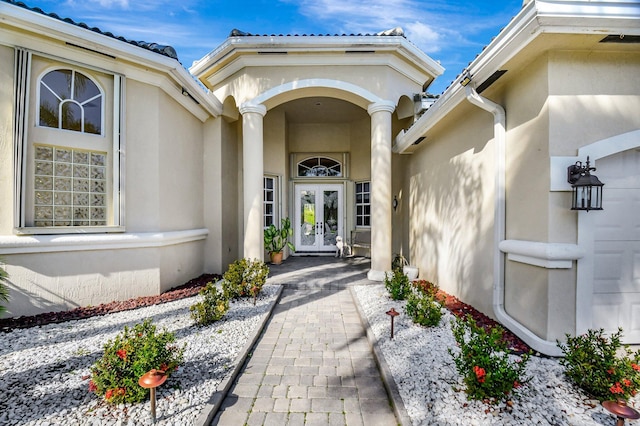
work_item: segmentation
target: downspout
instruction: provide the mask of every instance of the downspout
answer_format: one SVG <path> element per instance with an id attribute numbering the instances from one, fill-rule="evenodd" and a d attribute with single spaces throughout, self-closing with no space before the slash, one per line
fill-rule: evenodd
<path id="1" fill-rule="evenodd" d="M 541 338 L 508 314 L 504 308 L 505 290 L 505 279 L 504 272 L 505 266 L 504 255 L 499 248 L 500 241 L 505 240 L 506 230 L 506 191 L 505 187 L 506 175 L 506 158 L 505 154 L 506 136 L 506 114 L 504 108 L 500 105 L 480 96 L 471 84 L 467 84 L 465 88 L 467 100 L 472 104 L 494 115 L 495 163 L 495 183 L 494 254 L 493 274 L 494 278 L 493 287 L 493 307 L 494 313 L 499 322 L 517 335 L 533 349 L 541 353 L 552 356 L 561 356 L 562 354 L 556 343 Z"/>

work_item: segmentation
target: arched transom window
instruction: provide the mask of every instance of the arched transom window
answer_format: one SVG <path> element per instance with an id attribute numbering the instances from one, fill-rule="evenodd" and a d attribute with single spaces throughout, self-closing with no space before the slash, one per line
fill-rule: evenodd
<path id="1" fill-rule="evenodd" d="M 325 157 L 313 157 L 304 160 L 298 163 L 298 177 L 338 177 L 342 176 L 342 164 L 339 162 L 333 159 Z"/>
<path id="2" fill-rule="evenodd" d="M 39 126 L 56 128 L 92 134 L 102 134 L 103 95 L 100 89 L 90 78 L 79 72 L 68 69 L 58 69 L 47 73 L 40 79 L 39 120 Z"/>

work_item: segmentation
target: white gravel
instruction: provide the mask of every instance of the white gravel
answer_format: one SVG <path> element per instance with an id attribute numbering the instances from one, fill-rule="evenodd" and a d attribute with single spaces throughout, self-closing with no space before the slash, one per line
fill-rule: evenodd
<path id="1" fill-rule="evenodd" d="M 449 325 L 455 318 L 446 309 L 439 327 L 427 328 L 414 324 L 405 313 L 405 302 L 390 300 L 383 285 L 354 287 L 362 309 L 366 316 L 398 388 L 408 414 L 414 425 L 557 425 L 596 426 L 615 425 L 615 418 L 596 401 L 591 399 L 567 381 L 558 360 L 532 355 L 527 367 L 527 374 L 532 380 L 523 387 L 519 397 L 514 399 L 512 408 L 504 404 L 493 407 L 484 403 L 467 399 L 462 381 L 458 376 L 452 356 L 448 352 L 448 348 L 457 348 Z M 390 340 L 390 318 L 385 313 L 393 307 L 402 314 L 394 319 L 394 339 Z M 640 407 L 640 396 L 633 401 L 636 407 Z"/>
<path id="2" fill-rule="evenodd" d="M 198 300 L 198 296 L 158 305 L 86 319 L 26 329 L 17 329 L 8 333 L 0 333 L 0 425 L 66 425 L 93 424 L 98 425 L 151 424 L 149 403 L 110 406 L 88 390 L 90 367 L 101 357 L 104 344 L 122 331 L 125 325 L 131 326 L 151 317 L 159 332 L 164 329 L 175 333 L 178 345 L 186 344 L 184 362 L 165 384 L 157 389 L 157 416 L 159 425 L 190 425 L 195 423 L 205 405 L 223 379 L 231 373 L 237 362 L 239 353 L 258 329 L 266 313 L 274 302 L 280 286 L 265 285 L 254 307 L 253 300 L 232 302 L 229 311 L 221 321 L 204 328 L 195 327 L 188 308 Z"/>

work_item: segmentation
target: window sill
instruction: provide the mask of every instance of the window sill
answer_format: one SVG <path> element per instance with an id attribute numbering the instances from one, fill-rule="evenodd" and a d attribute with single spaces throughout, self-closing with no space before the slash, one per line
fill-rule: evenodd
<path id="1" fill-rule="evenodd" d="M 81 234 L 48 235 L 0 236 L 0 255 L 76 251 L 150 248 L 162 247 L 206 239 L 209 231 L 205 228 L 198 229 L 152 233 Z"/>
<path id="2" fill-rule="evenodd" d="M 88 226 L 86 227 L 27 227 L 15 228 L 15 233 L 18 235 L 54 235 L 93 234 L 116 233 L 125 233 L 125 227 L 121 226 L 105 226 L 95 227 Z"/>

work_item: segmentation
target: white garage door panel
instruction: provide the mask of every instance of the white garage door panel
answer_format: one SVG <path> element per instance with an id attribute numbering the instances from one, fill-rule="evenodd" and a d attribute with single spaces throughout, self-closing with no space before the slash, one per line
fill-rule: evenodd
<path id="1" fill-rule="evenodd" d="M 629 292 L 640 292 L 640 242 L 618 241 L 606 241 L 604 242 L 596 242 L 595 246 L 594 279 L 594 293 Z"/>
<path id="2" fill-rule="evenodd" d="M 629 189 L 611 188 L 605 183 L 603 190 L 603 211 L 599 211 L 595 221 L 595 241 L 601 241 L 624 240 L 640 240 L 640 189 Z"/>
<path id="3" fill-rule="evenodd" d="M 635 343 L 640 342 L 640 293 L 631 294 L 615 293 L 603 293 L 594 298 L 594 302 L 592 311 L 593 317 L 593 328 L 597 329 L 602 328 L 608 333 L 616 332 L 619 326 L 623 328 L 623 341 L 629 343 Z"/>
<path id="4" fill-rule="evenodd" d="M 620 326 L 623 330 L 623 342 L 628 343 L 640 343 L 640 151 L 633 149 L 597 161 L 595 165 L 598 169 L 595 173 L 605 185 L 603 189 L 603 211 L 593 212 L 595 216 L 594 241 L 594 271 L 592 313 L 592 328 L 603 328 L 608 332 L 615 332 Z"/>

